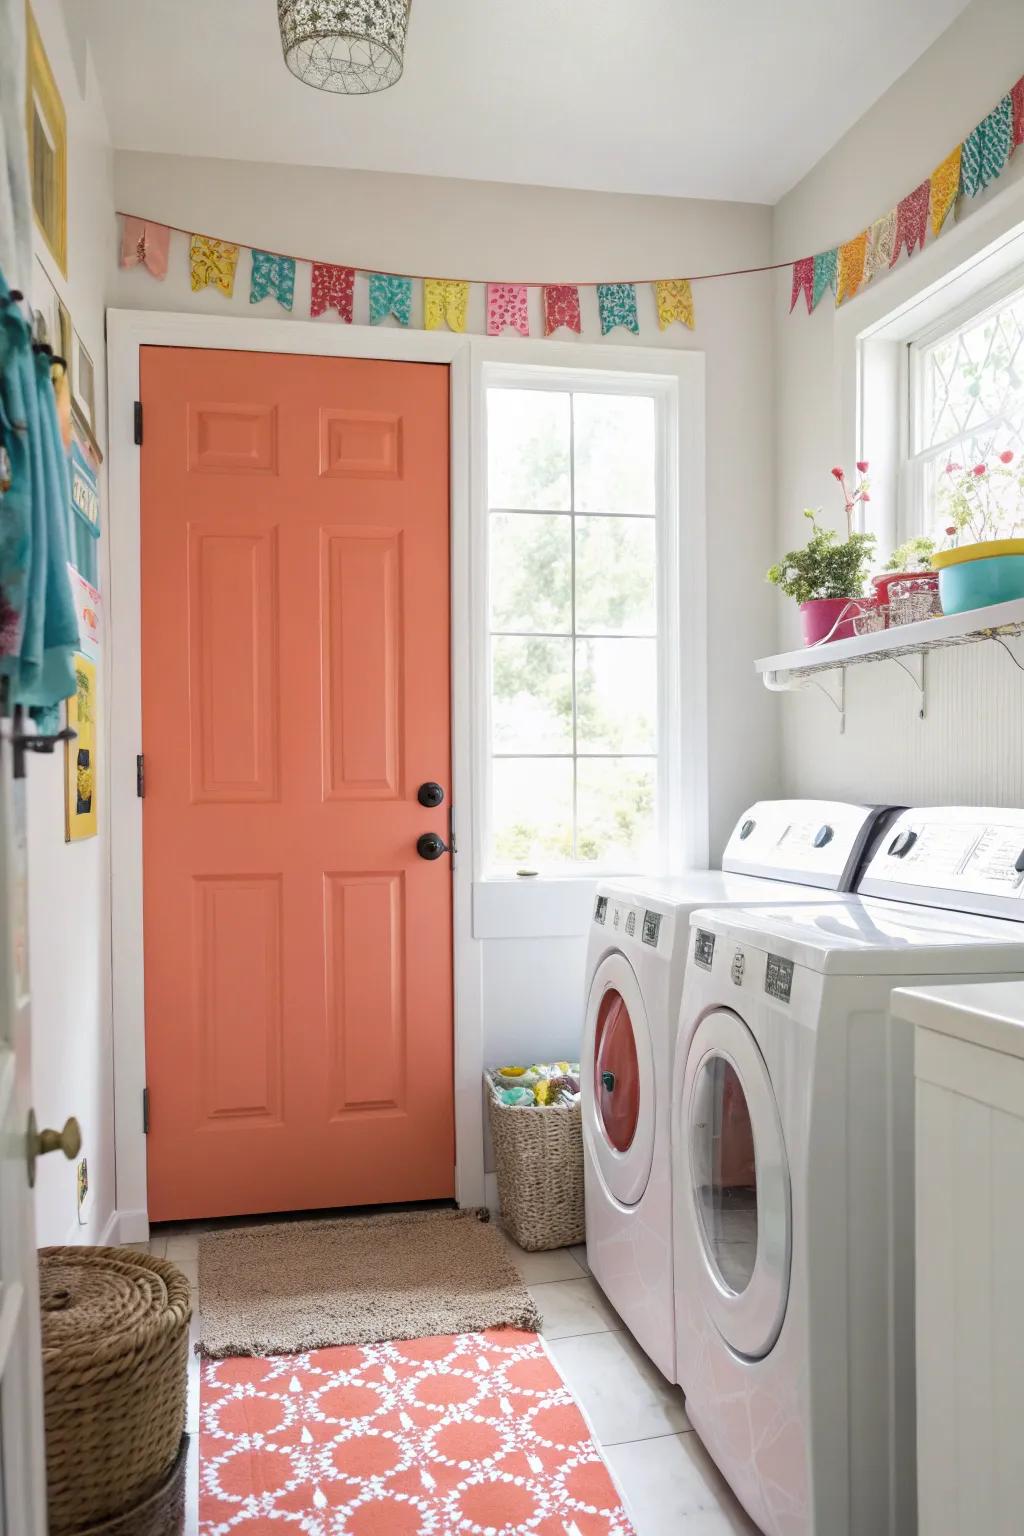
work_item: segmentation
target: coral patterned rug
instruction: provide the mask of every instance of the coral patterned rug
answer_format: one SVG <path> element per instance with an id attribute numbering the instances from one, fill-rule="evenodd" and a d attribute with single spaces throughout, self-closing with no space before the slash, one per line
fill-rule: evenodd
<path id="1" fill-rule="evenodd" d="M 305 1536 L 513 1536 L 634 1536 L 616 1489 L 580 1411 L 536 1335 L 503 1328 L 482 1333 L 323 1349 L 300 1355 L 204 1361 L 201 1369 L 200 1536 L 282 1536 L 290 1530 Z"/>

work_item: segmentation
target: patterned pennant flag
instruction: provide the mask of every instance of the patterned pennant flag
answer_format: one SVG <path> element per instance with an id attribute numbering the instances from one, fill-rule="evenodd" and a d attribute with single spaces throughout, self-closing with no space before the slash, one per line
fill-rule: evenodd
<path id="1" fill-rule="evenodd" d="M 901 200 L 897 207 L 895 241 L 890 266 L 894 265 L 905 247 L 908 257 L 917 249 L 923 248 L 926 237 L 931 190 L 930 181 L 924 181 L 911 193 Z"/>
<path id="2" fill-rule="evenodd" d="M 409 327 L 411 319 L 412 280 L 408 278 L 372 272 L 369 279 L 369 315 L 371 324 L 379 324 L 392 314 L 401 326 Z"/>
<path id="3" fill-rule="evenodd" d="M 257 303 L 268 297 L 276 298 L 281 307 L 290 311 L 293 307 L 296 263 L 294 258 L 278 255 L 274 253 L 253 249 L 250 295 L 250 303 Z"/>
<path id="4" fill-rule="evenodd" d="M 961 173 L 961 189 L 966 196 L 975 197 L 1000 175 L 1011 152 L 1013 135 L 1013 106 L 1011 96 L 1007 94 L 998 105 L 965 139 L 962 146 Z"/>
<path id="5" fill-rule="evenodd" d="M 239 255 L 239 245 L 204 236 L 193 234 L 190 243 L 190 266 L 192 291 L 196 292 L 208 286 L 214 286 L 229 298 L 233 293 L 235 273 Z"/>
<path id="6" fill-rule="evenodd" d="M 837 306 L 846 299 L 851 298 L 856 294 L 864 279 L 868 239 L 868 233 L 866 230 L 839 248 L 836 299 Z"/>
<path id="7" fill-rule="evenodd" d="M 634 334 L 639 334 L 636 291 L 634 283 L 598 283 L 597 288 L 601 334 L 606 335 L 621 325 Z"/>
<path id="8" fill-rule="evenodd" d="M 814 287 L 815 257 L 798 259 L 793 266 L 790 312 L 791 314 L 800 296 L 804 296 L 808 314 L 812 310 L 815 301 L 813 295 Z"/>
<path id="9" fill-rule="evenodd" d="M 826 291 L 830 290 L 834 293 L 836 288 L 838 267 L 838 248 L 833 248 L 827 251 L 816 254 L 813 259 L 813 278 L 812 309 L 816 307 Z"/>
<path id="10" fill-rule="evenodd" d="M 658 280 L 654 286 L 659 329 L 665 331 L 675 320 L 692 330 L 695 326 L 695 315 L 691 284 L 687 279 Z"/>
<path id="11" fill-rule="evenodd" d="M 865 281 L 870 281 L 877 272 L 888 269 L 892 264 L 897 230 L 897 209 L 893 209 L 872 223 L 868 232 L 868 242 L 865 260 L 864 273 Z"/>
<path id="12" fill-rule="evenodd" d="M 581 334 L 581 313 L 578 287 L 574 285 L 548 285 L 543 288 L 544 333 L 547 337 L 562 326 L 577 334 Z"/>
<path id="13" fill-rule="evenodd" d="M 1011 94 L 1013 117 L 1012 140 L 1012 150 L 1024 143 L 1024 76 L 1012 87 Z"/>
<path id="14" fill-rule="evenodd" d="M 424 301 L 425 329 L 430 330 L 442 329 L 446 323 L 450 330 L 461 333 L 466 331 L 469 289 L 469 282 L 450 280 L 424 279 Z"/>
<path id="15" fill-rule="evenodd" d="M 322 263 L 312 263 L 311 314 L 314 319 L 334 307 L 343 323 L 352 323 L 355 269 L 345 266 Z"/>
<path id="16" fill-rule="evenodd" d="M 488 283 L 486 293 L 487 321 L 487 335 L 500 336 L 506 327 L 512 328 L 525 337 L 529 337 L 528 295 L 526 285 L 502 283 Z"/>
<path id="17" fill-rule="evenodd" d="M 930 222 L 933 236 L 937 236 L 956 200 L 959 192 L 961 173 L 962 146 L 958 146 L 949 156 L 934 169 L 929 180 L 930 190 Z"/>
<path id="18" fill-rule="evenodd" d="M 167 275 L 170 231 L 167 226 L 131 216 L 124 216 L 123 221 L 120 266 L 127 269 L 141 264 L 157 279 L 164 279 Z"/>

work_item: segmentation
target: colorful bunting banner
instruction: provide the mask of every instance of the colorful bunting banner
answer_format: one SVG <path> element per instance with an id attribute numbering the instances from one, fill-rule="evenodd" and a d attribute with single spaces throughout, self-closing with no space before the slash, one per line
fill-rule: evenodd
<path id="1" fill-rule="evenodd" d="M 838 248 L 816 254 L 813 259 L 813 283 L 812 308 L 816 307 L 827 290 L 835 293 L 837 283 L 838 265 Z"/>
<path id="2" fill-rule="evenodd" d="M 487 332 L 488 336 L 500 336 L 506 327 L 510 327 L 525 337 L 529 337 L 528 294 L 527 285 L 503 283 L 488 283 L 486 292 Z"/>
<path id="3" fill-rule="evenodd" d="M 411 320 L 412 281 L 408 278 L 372 272 L 369 281 L 369 316 L 371 324 L 379 324 L 392 314 L 401 326 L 409 327 Z"/>
<path id="4" fill-rule="evenodd" d="M 836 299 L 837 305 L 856 294 L 864 279 L 868 239 L 868 233 L 866 230 L 839 248 Z"/>
<path id="5" fill-rule="evenodd" d="M 895 242 L 890 265 L 894 265 L 904 248 L 909 258 L 915 250 L 924 246 L 927 229 L 930 194 L 930 181 L 924 181 L 911 193 L 899 202 L 896 212 L 896 223 Z"/>
<path id="6" fill-rule="evenodd" d="M 334 307 L 343 323 L 351 323 L 353 319 L 353 308 L 355 269 L 347 266 L 313 262 L 312 266 L 311 313 L 312 318 L 319 317 L 329 309 Z"/>
<path id="7" fill-rule="evenodd" d="M 581 317 L 579 293 L 578 287 L 574 285 L 546 285 L 543 290 L 544 326 L 544 334 L 549 337 L 554 331 L 563 326 L 577 334 L 581 334 Z"/>
<path id="8" fill-rule="evenodd" d="M 601 335 L 607 335 L 617 327 L 624 327 L 634 334 L 639 334 L 636 288 L 632 282 L 597 284 L 597 292 L 601 331 Z"/>
<path id="9" fill-rule="evenodd" d="M 120 264 L 124 269 L 143 264 L 153 277 L 163 280 L 167 275 L 170 233 L 169 227 L 139 218 L 125 217 L 123 225 Z"/>
<path id="10" fill-rule="evenodd" d="M 975 197 L 1002 173 L 1013 146 L 1013 111 L 1011 95 L 1007 94 L 997 106 L 965 139 L 962 146 L 961 173 L 961 190 L 966 196 Z"/>
<path id="11" fill-rule="evenodd" d="M 678 321 L 690 329 L 694 329 L 695 321 L 693 298 L 690 282 L 685 279 L 658 280 L 654 286 L 659 329 L 663 331 L 670 327 L 673 322 Z"/>
<path id="12" fill-rule="evenodd" d="M 252 266 L 250 290 L 250 303 L 257 303 L 268 297 L 274 297 L 284 309 L 291 311 L 293 307 L 296 263 L 295 259 L 255 249 L 252 252 Z"/>
<path id="13" fill-rule="evenodd" d="M 450 330 L 461 333 L 465 332 L 467 323 L 469 286 L 468 282 L 450 280 L 424 279 L 424 306 L 425 326 L 426 330 L 437 330 L 447 325 Z"/>
<path id="14" fill-rule="evenodd" d="M 810 313 L 815 303 L 814 295 L 815 257 L 798 259 L 793 265 L 791 300 L 789 308 L 791 314 L 801 294 L 805 299 L 808 314 Z"/>
<path id="15" fill-rule="evenodd" d="M 233 294 L 235 273 L 240 249 L 239 245 L 193 233 L 190 244 L 190 269 L 192 290 L 196 292 L 207 286 L 213 286 L 229 297 Z"/>

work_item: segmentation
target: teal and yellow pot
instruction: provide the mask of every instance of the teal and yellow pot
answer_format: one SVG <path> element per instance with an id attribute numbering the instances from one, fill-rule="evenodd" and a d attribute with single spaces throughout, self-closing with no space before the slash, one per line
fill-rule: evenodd
<path id="1" fill-rule="evenodd" d="M 939 574 L 939 592 L 943 614 L 948 615 L 963 612 L 1024 597 L 1024 538 L 1010 538 L 966 545 L 936 553 L 932 558 L 932 564 Z"/>

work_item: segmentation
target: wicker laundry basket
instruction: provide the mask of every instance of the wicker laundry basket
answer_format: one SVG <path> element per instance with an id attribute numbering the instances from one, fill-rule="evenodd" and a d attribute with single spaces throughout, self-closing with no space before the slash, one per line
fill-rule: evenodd
<path id="1" fill-rule="evenodd" d="M 494 1150 L 501 1214 L 504 1228 L 525 1251 L 547 1250 L 585 1242 L 583 1154 L 580 1105 L 512 1106 L 502 1103 L 489 1076 L 485 1078 L 490 1126 Z"/>
<path id="2" fill-rule="evenodd" d="M 168 1531 L 166 1503 L 154 1497 L 170 1483 L 185 1431 L 188 1335 L 191 1307 L 189 1282 L 174 1264 L 128 1248 L 48 1248 L 40 1252 L 40 1274 L 48 1508 L 50 1536 L 68 1536 L 108 1527 L 141 1536 Z"/>

